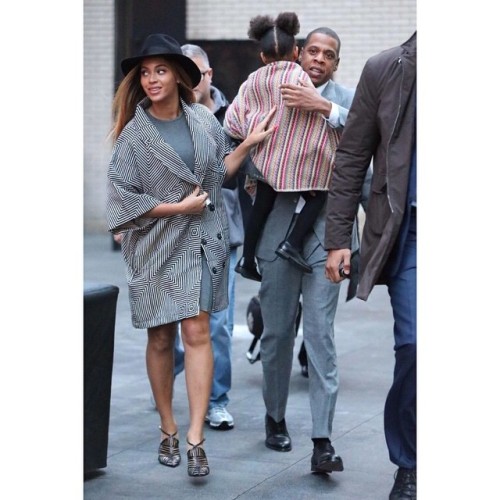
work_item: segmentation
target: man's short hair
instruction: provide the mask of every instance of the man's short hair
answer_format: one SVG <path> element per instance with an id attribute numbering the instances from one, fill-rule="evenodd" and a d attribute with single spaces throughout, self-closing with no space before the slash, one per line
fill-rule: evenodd
<path id="1" fill-rule="evenodd" d="M 310 38 L 313 34 L 320 33 L 327 35 L 336 40 L 338 45 L 338 52 L 337 57 L 338 55 L 339 57 L 340 53 L 341 42 L 339 37 L 335 31 L 327 27 L 321 27 L 316 29 L 315 29 L 308 34 L 306 38 L 304 44 L 304 48 L 308 43 L 310 39 Z"/>
<path id="2" fill-rule="evenodd" d="M 210 66 L 209 59 L 207 54 L 200 46 L 192 44 L 185 44 L 181 46 L 181 48 L 184 55 L 190 58 L 197 57 L 201 58 L 208 68 Z"/>

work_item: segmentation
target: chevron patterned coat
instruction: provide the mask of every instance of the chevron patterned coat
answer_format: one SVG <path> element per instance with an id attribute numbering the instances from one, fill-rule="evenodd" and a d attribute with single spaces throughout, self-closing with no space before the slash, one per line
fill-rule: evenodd
<path id="1" fill-rule="evenodd" d="M 108 227 L 114 233 L 125 231 L 122 243 L 122 251 L 125 262 L 133 327 L 148 328 L 181 320 L 198 314 L 202 268 L 202 247 L 207 259 L 213 285 L 213 312 L 226 308 L 228 304 L 227 289 L 228 282 L 229 230 L 221 189 L 226 171 L 224 158 L 231 150 L 220 123 L 204 105 L 181 103 L 193 139 L 195 163 L 194 174 L 169 144 L 164 141 L 143 110 L 149 102 L 145 99 L 137 107 L 134 118 L 127 124 L 115 143 L 108 171 L 108 190 L 107 211 Z M 148 218 L 141 215 L 163 202 L 176 203 L 192 192 L 197 185 L 207 192 L 215 207 L 214 212 L 206 208 L 202 214 L 182 214 L 159 218 Z"/>

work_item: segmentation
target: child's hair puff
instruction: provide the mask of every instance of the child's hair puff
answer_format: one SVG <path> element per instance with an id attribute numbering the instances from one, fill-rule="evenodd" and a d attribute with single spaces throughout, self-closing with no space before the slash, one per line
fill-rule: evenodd
<path id="1" fill-rule="evenodd" d="M 261 50 L 265 56 L 269 58 L 280 59 L 291 54 L 296 45 L 295 36 L 300 32 L 300 24 L 297 14 L 293 12 L 282 12 L 273 20 L 271 16 L 267 15 L 262 15 L 254 17 L 250 21 L 248 32 L 249 39 L 256 41 L 260 43 Z"/>

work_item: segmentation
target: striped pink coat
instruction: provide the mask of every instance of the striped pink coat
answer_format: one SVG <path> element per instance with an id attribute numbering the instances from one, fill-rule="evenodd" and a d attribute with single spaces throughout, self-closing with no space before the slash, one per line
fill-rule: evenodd
<path id="1" fill-rule="evenodd" d="M 288 108 L 283 104 L 279 87 L 283 83 L 291 83 L 298 84 L 300 79 L 310 82 L 309 77 L 297 63 L 284 61 L 278 61 L 267 65 L 250 74 L 247 80 L 241 85 L 238 94 L 228 108 L 225 116 L 224 127 L 227 133 L 232 137 L 240 140 L 244 139 L 263 118 L 276 103 L 279 107 L 269 126 L 278 125 L 276 132 L 254 148 L 251 154 L 253 162 L 273 189 L 280 191 L 328 190 L 335 157 L 335 153 L 340 136 L 337 130 L 329 126 L 324 118 L 317 113 Z"/>

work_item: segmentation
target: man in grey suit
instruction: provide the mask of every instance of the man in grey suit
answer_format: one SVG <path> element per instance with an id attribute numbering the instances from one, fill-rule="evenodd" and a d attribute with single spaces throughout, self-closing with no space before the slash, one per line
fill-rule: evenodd
<path id="1" fill-rule="evenodd" d="M 314 444 L 311 466 L 311 471 L 326 473 L 343 470 L 342 458 L 336 454 L 330 440 L 338 387 L 338 379 L 333 325 L 341 285 L 328 281 L 325 276 L 325 265 L 327 253 L 324 247 L 325 221 L 325 206 L 304 243 L 303 256 L 314 271 L 310 274 L 304 273 L 288 261 L 277 257 L 275 250 L 293 226 L 296 214 L 304 204 L 297 192 L 279 192 L 261 236 L 256 253 L 262 278 L 260 292 L 261 308 L 264 326 L 260 350 L 263 369 L 263 396 L 266 408 L 265 424 L 267 448 L 278 451 L 291 451 L 292 445 L 286 425 L 285 418 L 293 356 L 295 333 L 295 321 L 299 300 L 302 294 L 303 312 L 303 335 L 308 357 L 309 383 L 309 394 L 312 417 L 312 440 Z M 354 93 L 354 89 L 347 89 L 333 82 L 332 77 L 339 65 L 340 40 L 337 34 L 329 28 L 319 28 L 308 34 L 300 55 L 300 62 L 315 86 L 286 84 L 281 87 L 285 105 L 322 114 L 331 126 L 343 128 Z"/>

